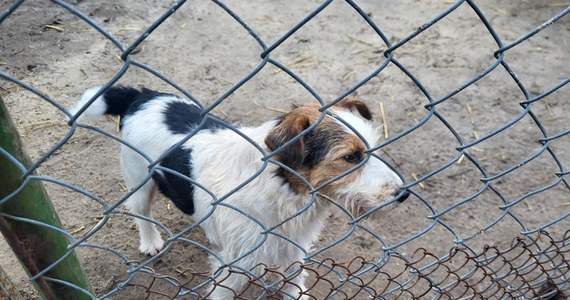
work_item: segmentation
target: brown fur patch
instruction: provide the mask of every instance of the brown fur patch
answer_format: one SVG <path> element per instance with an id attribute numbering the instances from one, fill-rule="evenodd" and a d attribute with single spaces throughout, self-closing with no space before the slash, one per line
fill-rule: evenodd
<path id="1" fill-rule="evenodd" d="M 359 180 L 363 173 L 365 165 L 355 168 L 359 163 L 366 158 L 366 144 L 359 137 L 344 126 L 332 116 L 326 115 L 316 127 L 274 157 L 295 171 L 291 173 L 280 167 L 277 175 L 283 177 L 289 184 L 292 190 L 299 194 L 308 194 L 312 188 L 318 188 L 321 195 L 328 195 L 327 198 L 337 201 L 351 212 L 355 218 L 366 213 L 383 201 L 390 199 L 398 188 L 397 184 L 389 182 L 378 188 L 377 194 L 371 195 L 355 191 L 347 192 L 346 187 L 350 186 Z M 283 145 L 313 124 L 324 114 L 319 111 L 321 107 L 317 104 L 296 107 L 279 122 L 270 132 L 266 140 L 267 147 L 272 151 Z M 367 107 L 363 102 L 353 99 L 346 99 L 331 107 L 329 112 L 349 111 L 370 121 L 371 115 Z M 323 184 L 347 172 L 347 174 L 323 186 Z"/>
<path id="2" fill-rule="evenodd" d="M 345 157 L 356 152 L 363 158 L 366 147 L 364 143 L 355 135 L 346 131 L 346 129 L 335 121 L 332 117 L 326 116 L 314 130 L 299 140 L 303 146 L 297 145 L 297 151 L 304 150 L 304 164 L 290 165 L 291 160 L 283 155 L 279 156 L 280 161 L 293 169 L 314 187 L 318 187 L 327 181 L 349 170 L 355 166 L 355 163 L 346 161 Z M 340 186 L 346 185 L 355 180 L 360 175 L 362 167 L 324 187 L 324 189 L 330 192 Z M 304 193 L 309 191 L 309 187 L 298 177 L 288 172 L 281 173 L 291 185 L 294 190 L 299 193 Z M 295 113 L 306 113 L 313 122 L 317 120 L 320 115 L 316 115 L 317 108 L 308 108 L 304 107 L 298 109 Z M 281 129 L 280 132 L 284 132 L 291 131 Z M 289 151 L 283 151 L 284 154 Z"/>
<path id="3" fill-rule="evenodd" d="M 317 126 L 316 128 L 289 146 L 276 156 L 276 159 L 294 170 L 312 185 L 316 187 L 354 167 L 356 163 L 346 161 L 345 157 L 357 152 L 361 158 L 365 156 L 364 152 L 366 148 L 365 144 L 355 135 L 349 132 L 330 116 L 326 116 Z M 305 129 L 316 122 L 322 114 L 319 110 L 320 105 L 306 105 L 294 109 L 281 120 L 270 132 L 265 140 L 269 150 L 274 151 L 296 136 Z M 284 177 L 295 191 L 299 193 L 306 193 L 310 188 L 297 176 L 280 168 L 279 175 Z M 324 187 L 323 191 L 333 192 L 338 187 L 348 184 L 356 179 L 361 172 L 362 167 Z"/>
<path id="4" fill-rule="evenodd" d="M 292 139 L 294 138 L 316 121 L 321 114 L 318 110 L 318 106 L 308 106 L 306 107 L 300 107 L 295 109 L 283 117 L 283 118 L 268 134 L 265 139 L 265 143 L 270 151 L 274 151 L 283 146 Z M 293 143 L 285 147 L 276 157 L 280 162 L 293 169 L 298 168 L 303 162 L 305 155 L 305 137 L 302 137 Z"/>
<path id="5" fill-rule="evenodd" d="M 359 100 L 352 98 L 345 98 L 345 99 L 341 101 L 332 107 L 341 108 L 342 108 L 350 111 L 357 112 L 364 118 L 368 120 L 372 120 L 372 116 L 369 109 L 365 103 Z"/>

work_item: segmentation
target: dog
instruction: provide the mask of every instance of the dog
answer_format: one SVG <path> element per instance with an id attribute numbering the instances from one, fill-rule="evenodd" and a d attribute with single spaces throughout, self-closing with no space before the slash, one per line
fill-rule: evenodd
<path id="1" fill-rule="evenodd" d="M 410 193 L 401 189 L 402 179 L 384 163 L 366 150 L 379 142 L 379 130 L 373 126 L 369 109 L 363 102 L 353 99 L 345 99 L 322 112 L 319 104 L 299 105 L 277 119 L 268 121 L 257 127 L 230 127 L 212 115 L 204 114 L 199 106 L 188 100 L 173 95 L 150 90 L 119 86 L 108 89 L 91 104 L 77 120 L 89 116 L 116 115 L 120 117 L 122 140 L 146 155 L 148 159 L 125 144 L 121 146 L 121 165 L 126 185 L 131 190 L 142 184 L 152 171 L 151 178 L 127 199 L 126 204 L 133 214 L 151 218 L 151 207 L 157 190 L 171 199 L 175 205 L 203 228 L 208 240 L 218 254 L 211 257 L 211 267 L 215 278 L 223 279 L 222 285 L 214 285 L 209 296 L 213 299 L 228 299 L 240 294 L 247 286 L 248 276 L 229 272 L 227 266 L 248 272 L 259 264 L 285 269 L 296 261 L 302 261 L 312 245 L 316 241 L 333 204 L 342 206 L 355 218 L 367 214 L 374 218 L 374 209 L 388 201 L 396 204 L 406 199 Z M 155 256 L 165 245 L 155 225 L 141 218 L 134 218 L 140 234 L 140 252 Z M 296 275 L 287 282 L 280 291 L 285 298 L 306 299 L 304 281 L 307 272 L 299 269 Z M 93 98 L 100 88 L 94 88 L 86 91 L 74 109 L 69 112 L 74 115 Z M 154 169 L 148 167 L 159 158 Z"/>

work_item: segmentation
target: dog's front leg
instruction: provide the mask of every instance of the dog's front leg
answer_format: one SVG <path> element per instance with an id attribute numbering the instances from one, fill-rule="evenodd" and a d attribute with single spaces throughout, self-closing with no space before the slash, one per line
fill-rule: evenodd
<path id="1" fill-rule="evenodd" d="M 285 284 L 283 290 L 283 299 L 286 300 L 297 299 L 306 300 L 311 299 L 309 296 L 301 294 L 307 290 L 304 284 L 305 278 L 307 276 L 307 272 L 303 269 L 298 269 L 292 272 L 287 270 L 290 275 Z"/>
<path id="2" fill-rule="evenodd" d="M 217 275 L 215 278 L 216 283 L 213 283 L 209 289 L 213 289 L 207 299 L 218 300 L 233 299 L 241 295 L 247 286 L 249 281 L 249 277 L 239 272 L 230 272 L 226 266 L 222 270 L 218 270 Z M 219 269 L 219 264 L 217 263 L 213 265 L 213 269 Z"/>

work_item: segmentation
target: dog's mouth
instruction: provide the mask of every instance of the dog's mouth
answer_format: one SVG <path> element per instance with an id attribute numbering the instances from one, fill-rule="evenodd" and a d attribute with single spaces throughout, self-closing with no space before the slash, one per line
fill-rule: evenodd
<path id="1" fill-rule="evenodd" d="M 342 196 L 332 197 L 319 192 L 317 195 L 326 201 L 337 207 L 343 211 L 347 212 L 354 218 L 365 218 L 376 219 L 385 215 L 385 213 L 394 209 L 400 205 L 400 201 L 392 198 L 380 200 L 370 200 L 370 198 L 359 195 L 354 196 Z"/>

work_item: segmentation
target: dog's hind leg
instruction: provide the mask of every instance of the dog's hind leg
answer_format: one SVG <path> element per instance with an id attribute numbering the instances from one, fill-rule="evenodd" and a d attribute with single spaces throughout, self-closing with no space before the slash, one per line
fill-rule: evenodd
<path id="1" fill-rule="evenodd" d="M 122 149 L 122 157 L 121 161 L 125 182 L 129 190 L 135 188 L 143 182 L 148 172 L 146 166 L 146 161 L 129 149 L 125 149 Z M 137 214 L 148 218 L 152 218 L 151 210 L 154 199 L 156 193 L 157 187 L 153 179 L 147 179 L 149 180 L 127 199 L 126 204 L 131 213 Z M 139 249 L 143 254 L 154 255 L 158 253 L 163 248 L 164 244 L 159 232 L 154 224 L 138 217 L 134 217 L 137 226 L 139 231 L 140 239 L 140 245 Z"/>

